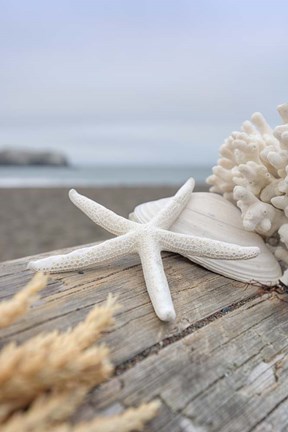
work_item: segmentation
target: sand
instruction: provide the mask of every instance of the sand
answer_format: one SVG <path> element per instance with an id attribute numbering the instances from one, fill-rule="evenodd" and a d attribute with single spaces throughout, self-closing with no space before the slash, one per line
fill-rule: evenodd
<path id="1" fill-rule="evenodd" d="M 67 188 L 27 188 L 9 189 L 0 189 L 0 261 L 4 261 L 67 247 L 81 245 L 110 238 L 113 236 L 96 225 L 69 201 Z M 175 186 L 139 187 L 125 187 L 77 188 L 79 192 L 95 200 L 123 216 L 127 217 L 137 204 L 173 195 L 180 185 Z M 198 190 L 207 190 L 206 186 L 198 186 Z"/>

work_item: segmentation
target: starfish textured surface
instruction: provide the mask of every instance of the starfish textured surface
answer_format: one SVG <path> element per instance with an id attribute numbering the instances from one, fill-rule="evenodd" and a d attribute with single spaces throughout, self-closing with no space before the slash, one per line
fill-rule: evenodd
<path id="1" fill-rule="evenodd" d="M 125 219 L 95 202 L 79 194 L 73 189 L 68 193 L 72 202 L 97 224 L 119 237 L 117 237 L 94 246 L 79 249 L 65 255 L 53 256 L 29 263 L 29 268 L 36 271 L 53 272 L 59 272 L 82 269 L 97 264 L 108 263 L 119 257 L 132 253 L 139 253 L 147 289 L 156 314 L 162 321 L 169 321 L 174 320 L 176 316 L 167 280 L 164 271 L 161 256 L 161 250 L 170 251 L 181 254 L 192 254 L 211 258 L 230 259 L 248 259 L 256 256 L 259 252 L 258 247 L 241 247 L 236 245 L 194 236 L 173 233 L 167 230 L 179 216 L 187 204 L 193 191 L 195 183 L 192 177 L 179 189 L 175 196 L 171 198 L 166 206 L 148 223 L 142 224 Z"/>

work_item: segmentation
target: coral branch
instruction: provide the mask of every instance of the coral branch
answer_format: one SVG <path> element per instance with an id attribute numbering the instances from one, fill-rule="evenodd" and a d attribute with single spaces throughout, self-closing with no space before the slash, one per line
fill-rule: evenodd
<path id="1" fill-rule="evenodd" d="M 243 225 L 246 230 L 257 232 L 269 241 L 269 237 L 279 233 L 283 238 L 284 227 L 280 233 L 280 228 L 288 223 L 288 104 L 278 105 L 278 111 L 284 123 L 273 130 L 269 125 L 261 113 L 254 113 L 250 120 L 243 123 L 241 132 L 234 132 L 228 137 L 220 148 L 220 157 L 217 166 L 213 168 L 213 175 L 206 180 L 211 187 L 209 191 L 220 193 L 239 207 L 242 213 Z M 288 265 L 287 258 L 285 252 L 286 248 L 288 253 L 288 237 L 285 233 L 284 245 L 279 249 L 275 249 L 275 255 L 277 259 L 283 261 Z"/>

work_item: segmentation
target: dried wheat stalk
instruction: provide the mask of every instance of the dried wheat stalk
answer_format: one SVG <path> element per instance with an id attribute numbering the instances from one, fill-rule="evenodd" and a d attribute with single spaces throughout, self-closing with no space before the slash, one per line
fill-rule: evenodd
<path id="1" fill-rule="evenodd" d="M 41 432 L 94 432 L 98 431 L 105 432 L 118 432 L 141 431 L 146 423 L 155 417 L 159 409 L 160 404 L 157 400 L 146 404 L 143 404 L 137 408 L 131 408 L 120 414 L 108 417 L 100 417 L 87 422 L 82 422 L 76 425 L 71 424 L 66 421 L 81 402 L 86 392 L 84 388 L 72 393 L 65 392 L 60 394 L 47 395 L 38 397 L 27 411 L 15 414 L 6 422 L 1 425 L 1 432 L 38 432 L 41 426 Z"/>
<path id="2" fill-rule="evenodd" d="M 54 392 L 51 394 L 44 394 L 39 396 L 31 405 L 27 411 L 18 411 L 5 422 L 1 424 L 1 432 L 28 432 L 39 431 L 41 427 L 41 431 L 51 430 L 51 427 L 67 420 L 73 413 L 82 401 L 87 391 L 85 388 L 75 389 L 73 392 Z"/>
<path id="3" fill-rule="evenodd" d="M 120 432 L 141 431 L 146 423 L 155 416 L 159 408 L 160 404 L 156 401 L 141 405 L 137 408 L 131 408 L 116 416 L 97 418 L 89 422 L 84 422 L 74 425 L 69 423 L 68 419 L 80 404 L 90 388 L 105 381 L 111 374 L 113 369 L 108 357 L 109 351 L 104 345 L 91 346 L 100 337 L 102 332 L 110 328 L 114 321 L 113 314 L 118 307 L 112 297 L 108 297 L 106 304 L 94 308 L 83 321 L 74 328 L 62 333 L 56 331 L 34 337 L 18 347 L 14 342 L 5 346 L 0 354 L 0 426 L 1 432 L 55 432 L 92 432 L 96 431 L 107 432 Z M 2 327 L 9 325 L 18 317 L 26 312 L 33 296 L 47 284 L 47 278 L 38 273 L 25 289 L 19 293 L 11 300 L 0 305 L 0 310 Z"/>
<path id="4" fill-rule="evenodd" d="M 153 419 L 157 414 L 160 407 L 160 402 L 156 401 L 145 404 L 143 404 L 137 408 L 129 408 L 122 414 L 117 415 L 104 418 L 97 418 L 89 422 L 84 422 L 74 426 L 64 425 L 54 430 L 54 432 L 94 432 L 98 431 L 105 432 L 119 432 L 142 431 L 146 423 Z"/>
<path id="5" fill-rule="evenodd" d="M 46 287 L 47 283 L 48 277 L 41 273 L 37 273 L 31 281 L 27 285 L 27 286 L 14 296 L 11 300 L 3 301 L 0 305 L 0 328 L 6 327 L 10 325 L 20 317 L 26 313 L 31 303 L 35 298 L 39 291 Z"/>
<path id="6" fill-rule="evenodd" d="M 102 331 L 110 327 L 114 323 L 113 314 L 116 309 L 115 300 L 109 297 L 105 305 L 94 308 L 88 315 L 84 322 L 79 323 L 74 329 L 70 329 L 63 333 L 56 331 L 34 337 L 18 347 L 14 342 L 5 346 L 0 354 L 0 419 L 5 417 L 8 413 L 21 406 L 25 406 L 41 393 L 50 389 L 61 390 L 75 387 L 75 380 L 79 386 L 94 386 L 104 381 L 111 375 L 113 368 L 108 358 L 109 350 L 103 345 L 90 347 L 100 336 Z"/>

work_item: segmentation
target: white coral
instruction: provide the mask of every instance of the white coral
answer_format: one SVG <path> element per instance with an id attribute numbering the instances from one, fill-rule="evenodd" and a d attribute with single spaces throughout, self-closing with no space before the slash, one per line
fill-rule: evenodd
<path id="1" fill-rule="evenodd" d="M 275 250 L 275 256 L 288 267 L 288 104 L 278 105 L 278 111 L 284 123 L 273 130 L 269 125 L 261 113 L 254 113 L 249 121 L 244 122 L 240 132 L 234 132 L 228 137 L 220 148 L 220 158 L 213 170 L 213 174 L 206 180 L 211 187 L 209 191 L 221 194 L 240 208 L 242 215 L 243 225 L 246 230 L 257 232 L 269 242 L 269 238 L 278 234 L 279 243 Z"/>

